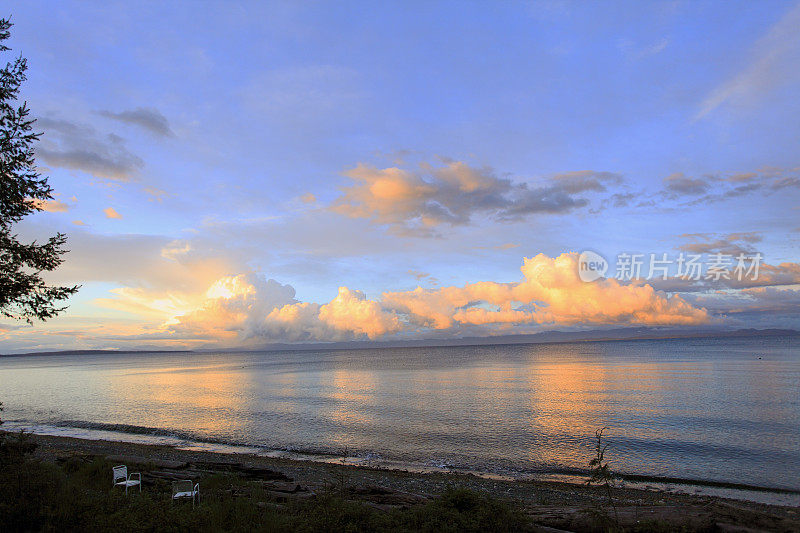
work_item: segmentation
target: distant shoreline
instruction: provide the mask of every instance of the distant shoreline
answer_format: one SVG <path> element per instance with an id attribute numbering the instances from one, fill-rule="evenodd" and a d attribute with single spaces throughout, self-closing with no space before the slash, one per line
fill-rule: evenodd
<path id="1" fill-rule="evenodd" d="M 364 341 L 321 343 L 284 344 L 276 343 L 259 347 L 237 348 L 204 348 L 177 350 L 169 350 L 161 348 L 147 349 L 89 349 L 10 353 L 0 354 L 1 357 L 100 355 L 131 355 L 149 353 L 181 354 L 222 352 L 229 353 L 246 353 L 300 351 L 325 351 L 418 348 L 466 347 L 509 345 L 564 344 L 579 343 L 611 342 L 725 338 L 780 337 L 800 337 L 800 330 L 768 328 L 764 329 L 710 330 L 696 331 L 664 330 L 648 328 L 621 328 L 612 330 L 596 330 L 577 332 L 550 331 L 541 333 L 487 337 L 469 337 L 454 339 L 434 339 L 395 341 Z"/>

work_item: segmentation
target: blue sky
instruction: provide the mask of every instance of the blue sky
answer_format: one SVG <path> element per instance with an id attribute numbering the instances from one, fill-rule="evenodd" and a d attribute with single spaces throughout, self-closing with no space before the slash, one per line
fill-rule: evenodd
<path id="1" fill-rule="evenodd" d="M 617 253 L 761 252 L 772 276 L 756 287 L 649 285 L 663 291 L 655 307 L 673 298 L 708 313 L 697 324 L 798 326 L 798 141 L 800 137 L 800 5 L 795 2 L 397 2 L 141 3 L 33 1 L 7 5 L 14 24 L 11 48 L 29 59 L 29 78 L 23 93 L 45 134 L 37 154 L 61 202 L 19 225 L 25 237 L 68 231 L 72 251 L 53 281 L 84 284 L 65 316 L 32 328 L 9 322 L 0 334 L 9 349 L 229 344 L 350 338 L 513 333 L 565 327 L 678 324 L 651 318 L 630 322 L 636 311 L 588 315 L 546 314 L 479 324 L 454 320 L 446 328 L 405 301 L 392 307 L 382 294 L 411 291 L 419 285 L 452 315 L 471 307 L 499 311 L 554 310 L 556 303 L 538 293 L 531 301 L 479 299 L 462 302 L 437 290 L 483 282 L 518 283 L 523 259 L 595 250 L 613 262 Z M 264 319 L 274 310 L 305 303 L 324 306 L 342 295 L 338 287 L 348 287 L 360 312 L 334 316 L 321 309 L 297 333 Z M 239 279 L 235 303 L 209 298 L 207 289 L 222 279 Z M 295 289 L 292 298 L 270 300 L 267 278 Z M 338 324 L 367 316 L 374 327 L 348 329 Z M 371 187 L 388 179 L 393 188 L 379 198 Z M 97 332 L 100 323 L 119 329 L 112 338 Z M 227 316 L 209 317 L 209 305 Z"/>

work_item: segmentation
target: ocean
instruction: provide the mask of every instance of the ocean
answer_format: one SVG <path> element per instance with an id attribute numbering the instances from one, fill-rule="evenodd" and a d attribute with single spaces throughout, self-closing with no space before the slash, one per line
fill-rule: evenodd
<path id="1" fill-rule="evenodd" d="M 0 399 L 5 405 L 3 430 L 25 428 L 40 433 L 174 445 L 188 448 L 340 461 L 399 468 L 459 471 L 518 478 L 585 475 L 595 444 L 595 431 L 605 427 L 609 467 L 619 473 L 800 490 L 800 337 L 747 337 L 512 345 L 263 352 L 156 353 L 22 356 L 0 357 Z"/>

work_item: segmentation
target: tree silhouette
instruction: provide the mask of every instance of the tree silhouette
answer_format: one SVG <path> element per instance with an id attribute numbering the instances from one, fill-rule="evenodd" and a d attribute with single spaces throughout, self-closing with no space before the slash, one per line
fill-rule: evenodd
<path id="1" fill-rule="evenodd" d="M 40 273 L 53 270 L 62 263 L 66 236 L 59 233 L 40 244 L 35 241 L 23 244 L 12 230 L 12 226 L 28 214 L 42 210 L 44 201 L 52 199 L 52 189 L 45 178 L 37 172 L 33 147 L 41 135 L 32 131 L 35 120 L 28 118 L 30 113 L 26 102 L 17 103 L 20 85 L 26 80 L 27 60 L 20 55 L 0 70 L 0 316 L 31 322 L 51 318 L 67 307 L 58 304 L 75 293 L 79 287 L 47 286 Z M 11 21 L 0 18 L 0 52 L 7 52 L 11 49 L 3 43 L 10 37 Z"/>

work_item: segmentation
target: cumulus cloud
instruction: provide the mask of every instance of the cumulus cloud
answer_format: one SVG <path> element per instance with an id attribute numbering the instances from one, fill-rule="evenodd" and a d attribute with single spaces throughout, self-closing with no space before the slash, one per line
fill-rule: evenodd
<path id="1" fill-rule="evenodd" d="M 121 181 L 128 181 L 144 164 L 140 158 L 128 150 L 123 139 L 112 133 L 103 135 L 97 132 L 89 125 L 53 118 L 39 118 L 36 123 L 37 128 L 44 129 L 44 134 L 36 150 L 36 155 L 50 166 L 82 171 L 99 178 Z"/>
<path id="2" fill-rule="evenodd" d="M 613 278 L 590 283 L 583 283 L 577 276 L 577 254 L 569 253 L 553 258 L 541 254 L 525 261 L 522 267 L 523 281 L 507 283 L 487 281 L 462 286 L 383 293 L 380 299 L 372 300 L 360 291 L 341 286 L 336 297 L 324 304 L 298 301 L 292 287 L 254 273 L 221 277 L 187 310 L 188 301 L 164 297 L 143 289 L 125 289 L 114 291 L 118 303 L 108 302 L 104 304 L 131 311 L 138 307 L 141 313 L 160 313 L 165 319 L 164 328 L 173 338 L 212 339 L 231 344 L 242 343 L 328 341 L 380 338 L 397 333 L 424 334 L 439 330 L 457 334 L 475 326 L 505 327 L 518 324 L 549 325 L 664 325 L 675 324 L 690 325 L 706 323 L 711 319 L 705 309 L 694 307 L 679 297 L 670 296 L 647 285 L 622 284 Z"/>
<path id="3" fill-rule="evenodd" d="M 559 174 L 536 186 L 497 177 L 490 168 L 475 168 L 459 161 L 449 161 L 443 166 L 421 164 L 419 170 L 392 167 L 381 169 L 361 163 L 343 173 L 353 183 L 342 188 L 342 195 L 329 207 L 332 211 L 354 218 L 362 218 L 403 231 L 415 230 L 422 234 L 432 234 L 432 229 L 442 224 L 461 225 L 470 223 L 473 217 L 484 216 L 501 221 L 518 220 L 533 214 L 554 214 L 565 213 L 589 204 L 586 193 L 606 191 L 606 184 L 621 181 L 620 175 L 606 172 L 582 171 Z"/>
<path id="4" fill-rule="evenodd" d="M 320 307 L 319 320 L 338 331 L 351 331 L 357 336 L 366 336 L 370 338 L 380 337 L 387 333 L 399 331 L 401 327 L 399 319 L 395 314 L 383 310 L 380 303 L 367 299 L 363 292 L 356 290 L 351 290 L 346 287 L 340 287 L 338 295 L 329 303 Z"/>
<path id="5" fill-rule="evenodd" d="M 144 129 L 149 132 L 162 137 L 170 137 L 174 136 L 167 119 L 161 112 L 154 108 L 150 107 L 140 107 L 130 110 L 125 110 L 120 112 L 100 111 L 99 114 L 107 118 L 139 127 Z"/>
<path id="6" fill-rule="evenodd" d="M 368 299 L 362 292 L 341 287 L 337 296 L 327 304 L 322 305 L 296 301 L 293 287 L 253 274 L 246 274 L 223 278 L 214 284 L 206 294 L 206 299 L 200 308 L 175 318 L 169 329 L 179 335 L 189 332 L 212 332 L 212 336 L 226 339 L 237 337 L 243 340 L 257 338 L 281 341 L 341 340 L 364 337 L 375 338 L 401 329 L 398 317 L 382 309 L 379 303 Z"/>
<path id="7" fill-rule="evenodd" d="M 479 282 L 460 287 L 447 287 L 433 290 L 418 288 L 412 291 L 383 294 L 384 305 L 408 316 L 411 323 L 419 326 L 443 329 L 463 324 L 516 323 L 560 324 L 697 324 L 707 322 L 709 318 L 705 310 L 694 308 L 680 298 L 657 291 L 648 285 L 624 285 L 613 279 L 606 279 L 591 283 L 582 282 L 578 276 L 578 254 L 571 253 L 552 258 L 542 254 L 525 260 L 521 269 L 525 280 L 515 283 Z"/>

